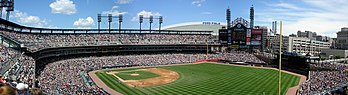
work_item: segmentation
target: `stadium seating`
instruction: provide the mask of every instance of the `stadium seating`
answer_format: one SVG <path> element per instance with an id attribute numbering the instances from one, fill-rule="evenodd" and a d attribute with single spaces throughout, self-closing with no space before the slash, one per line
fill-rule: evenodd
<path id="1" fill-rule="evenodd" d="M 0 62 L 1 62 L 0 66 L 0 70 L 1 74 L 4 73 L 5 70 L 9 69 L 9 67 L 10 67 L 14 64 L 16 59 L 15 58 L 17 57 L 18 53 L 13 50 L 2 45 L 0 45 Z"/>
<path id="2" fill-rule="evenodd" d="M 113 45 L 160 45 L 183 44 L 206 44 L 206 41 L 212 36 L 210 35 L 185 35 L 163 34 L 25 34 L 13 32 L 4 31 L 0 31 L 0 33 L 1 33 L 9 37 L 22 43 L 26 46 L 29 47 L 30 51 L 37 51 L 41 49 L 47 48 L 58 47 L 63 47 L 84 46 L 90 46 Z"/>
<path id="3" fill-rule="evenodd" d="M 28 85 L 30 88 L 33 84 L 34 80 L 34 66 L 35 60 L 32 58 L 23 54 L 20 52 L 16 50 L 11 49 L 4 46 L 0 45 L 0 49 L 1 65 L 0 70 L 4 73 L 2 74 L 3 79 L 9 83 L 9 85 L 11 85 L 15 87 L 18 84 L 22 83 Z"/>
<path id="4" fill-rule="evenodd" d="M 46 66 L 39 78 L 40 85 L 43 90 L 48 94 L 79 94 L 78 91 L 86 91 L 82 93 L 88 93 L 86 88 L 93 89 L 98 89 L 93 87 L 85 85 L 85 78 L 81 77 L 81 73 L 86 72 L 90 70 L 95 70 L 102 69 L 103 66 L 118 65 L 122 64 L 125 65 L 134 64 L 138 64 L 142 66 L 146 66 L 163 65 L 178 63 L 188 63 L 196 61 L 199 58 L 204 58 L 204 54 L 155 54 L 151 55 L 129 55 L 119 56 L 99 57 L 79 58 L 75 59 L 71 59 L 59 61 L 46 65 Z M 89 94 L 97 94 L 95 91 Z M 66 89 L 69 88 L 69 90 Z M 94 90 L 97 91 L 99 90 Z"/>
<path id="5" fill-rule="evenodd" d="M 104 67 L 109 67 L 126 65 L 133 66 L 151 66 L 186 63 L 193 63 L 206 58 L 206 54 L 179 54 L 171 54 L 164 53 L 162 54 L 125 55 L 118 56 L 98 57 L 78 58 L 58 61 L 49 64 L 44 68 L 39 76 L 39 84 L 44 93 L 49 94 L 108 94 L 105 91 L 95 86 L 86 75 L 88 71 L 101 69 Z M 24 44 L 32 52 L 47 48 L 63 47 L 86 46 L 118 45 L 169 45 L 190 44 L 194 45 L 201 44 L 206 44 L 207 39 L 211 39 L 211 35 L 180 35 L 158 34 L 32 34 L 24 33 L 26 34 L 4 31 L 0 31 L 4 35 L 19 42 Z M 310 71 L 310 79 L 300 85 L 298 92 L 299 95 L 307 95 L 328 93 L 332 93 L 339 89 L 348 85 L 347 65 L 343 64 L 320 63 L 310 65 L 310 67 L 319 68 L 325 68 L 329 70 L 325 71 L 319 70 L 314 71 Z M 7 79 L 8 81 L 16 83 L 25 83 L 32 87 L 34 79 L 33 72 L 35 60 L 32 58 L 23 54 L 19 51 L 0 45 L 0 70 Z M 265 63 L 252 54 L 239 51 L 230 51 L 217 54 L 209 54 L 208 59 L 227 60 L 238 62 Z"/>
<path id="6" fill-rule="evenodd" d="M 318 63 L 316 64 L 311 64 L 310 66 L 311 68 L 315 68 L 319 67 L 322 68 L 326 68 L 326 70 L 318 70 L 310 71 L 309 79 L 301 85 L 298 91 L 298 94 L 301 95 L 308 95 L 327 94 L 331 94 L 340 89 L 344 87 L 348 86 L 348 72 L 347 74 L 348 65 L 344 64 L 336 63 L 335 64 L 331 63 Z"/>

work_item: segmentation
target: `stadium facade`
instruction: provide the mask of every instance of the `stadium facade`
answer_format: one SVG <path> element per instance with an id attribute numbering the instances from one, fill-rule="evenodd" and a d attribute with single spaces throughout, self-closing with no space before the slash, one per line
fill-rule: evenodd
<path id="1" fill-rule="evenodd" d="M 187 31 L 185 30 L 196 31 L 213 31 L 212 34 L 214 35 L 218 35 L 219 28 L 220 29 L 227 26 L 226 25 L 226 24 L 222 22 L 210 21 L 204 21 L 202 22 L 190 22 L 182 23 L 166 26 L 162 29 L 167 30 L 183 30 Z"/>
<path id="2" fill-rule="evenodd" d="M 231 21 L 231 14 L 230 9 L 226 9 L 226 18 L 227 24 L 225 28 L 219 30 L 219 41 L 221 44 L 221 46 L 230 49 L 246 49 L 250 51 L 255 50 L 263 51 L 266 46 L 266 40 L 263 40 L 267 37 L 268 31 L 267 27 L 255 26 L 254 25 L 254 7 L 250 7 L 250 20 L 248 21 L 241 17 L 234 19 L 236 20 Z"/>
<path id="3" fill-rule="evenodd" d="M 337 32 L 337 40 L 336 47 L 339 49 L 343 49 L 348 50 L 348 28 L 346 27 L 342 28 L 341 27 L 341 31 Z"/>
<path id="4" fill-rule="evenodd" d="M 322 41 L 312 40 L 309 38 L 305 37 L 283 36 L 283 42 L 282 51 L 285 52 L 291 52 L 298 53 L 304 55 L 308 54 L 315 55 L 319 55 L 323 49 L 329 49 L 331 45 L 330 46 L 330 42 L 326 42 Z M 279 39 L 280 35 L 278 34 L 276 35 L 271 35 L 267 36 L 266 40 L 268 41 L 267 45 L 267 49 L 270 50 L 275 50 L 272 52 L 279 52 Z"/>
<path id="5" fill-rule="evenodd" d="M 237 18 L 231 22 L 230 10 L 227 8 L 226 25 L 218 22 L 207 22 L 182 24 L 165 27 L 165 30 L 117 29 L 54 29 L 30 27 L 23 26 L 0 18 L 0 42 L 6 46 L 0 45 L 0 55 L 4 54 L 7 56 L 0 56 L 1 60 L 0 73 L 11 80 L 28 83 L 28 87 L 40 87 L 44 94 L 52 95 L 67 94 L 81 94 L 104 95 L 111 94 L 96 86 L 87 74 L 88 72 L 105 68 L 144 66 L 151 66 L 192 63 L 204 61 L 209 61 L 220 62 L 226 64 L 238 64 L 254 66 L 266 66 L 272 68 L 277 66 L 270 65 L 256 55 L 268 58 L 265 52 L 249 53 L 242 51 L 231 51 L 207 54 L 211 51 L 216 50 L 221 51 L 225 48 L 229 49 L 258 50 L 263 51 L 264 47 L 269 47 L 276 48 L 279 44 L 279 35 L 273 36 L 267 36 L 267 27 L 254 26 L 254 8 L 250 7 L 250 22 L 242 18 Z M 311 70 L 311 74 L 304 74 L 312 78 L 301 84 L 300 89 L 296 91 L 298 95 L 315 95 L 320 94 L 343 93 L 343 91 L 348 91 L 347 86 L 346 72 L 348 67 L 344 65 L 334 64 L 325 64 L 321 63 L 317 65 L 302 64 L 307 60 L 305 57 L 298 57 L 296 53 L 284 53 L 283 59 L 284 63 L 283 67 L 298 71 L 300 67 L 308 70 L 308 66 L 316 67 L 320 69 Z M 290 37 L 284 36 L 283 39 L 284 51 L 297 51 L 306 53 L 317 50 L 328 45 L 323 43 L 312 41 L 307 38 Z M 221 94 L 232 94 L 227 92 L 215 90 Z M 329 71 L 323 72 L 318 70 L 329 68 Z M 139 94 L 130 89 L 128 92 Z M 339 42 L 347 42 L 344 40 L 338 39 Z M 211 34 L 218 34 L 219 36 L 215 36 Z M 220 79 L 229 77 L 224 76 Z M 256 79 L 262 77 L 256 76 Z M 264 82 L 264 84 L 273 84 Z M 248 91 L 242 91 L 240 94 Z M 120 81 L 113 81 L 118 83 Z M 191 91 L 184 91 L 185 93 Z"/>

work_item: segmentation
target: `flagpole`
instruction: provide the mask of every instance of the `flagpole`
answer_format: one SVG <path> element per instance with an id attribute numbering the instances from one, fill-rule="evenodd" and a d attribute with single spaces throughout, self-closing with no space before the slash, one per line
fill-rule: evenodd
<path id="1" fill-rule="evenodd" d="M 282 36 L 282 21 L 280 21 L 280 39 L 279 54 L 279 72 L 278 77 L 279 75 L 278 82 L 278 95 L 281 95 L 281 61 L 282 57 L 281 59 L 282 51 L 282 39 L 283 41 Z"/>

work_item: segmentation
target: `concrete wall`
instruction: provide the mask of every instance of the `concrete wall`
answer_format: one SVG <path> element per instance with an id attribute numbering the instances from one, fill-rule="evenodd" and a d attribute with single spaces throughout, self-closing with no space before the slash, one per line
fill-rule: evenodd
<path id="1" fill-rule="evenodd" d="M 348 55 L 348 50 L 344 50 L 334 49 L 322 49 L 322 53 L 325 54 L 326 57 L 329 57 L 331 55 L 336 56 L 347 57 Z"/>

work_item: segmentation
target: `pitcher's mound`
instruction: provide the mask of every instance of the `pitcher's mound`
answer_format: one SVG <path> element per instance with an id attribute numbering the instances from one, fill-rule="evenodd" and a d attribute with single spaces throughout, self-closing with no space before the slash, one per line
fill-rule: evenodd
<path id="1" fill-rule="evenodd" d="M 174 81 L 178 79 L 179 79 L 180 75 L 176 72 L 160 68 L 150 68 L 145 70 L 159 75 L 161 76 L 157 77 L 151 78 L 136 80 L 125 80 L 124 83 L 131 87 L 143 87 L 152 86 L 156 86 L 169 83 Z"/>
<path id="2" fill-rule="evenodd" d="M 139 74 L 129 74 L 132 76 L 139 76 Z"/>

